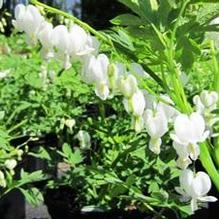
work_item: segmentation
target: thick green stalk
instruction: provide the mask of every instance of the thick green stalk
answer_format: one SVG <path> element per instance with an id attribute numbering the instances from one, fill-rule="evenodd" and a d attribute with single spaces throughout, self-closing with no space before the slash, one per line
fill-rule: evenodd
<path id="1" fill-rule="evenodd" d="M 211 41 L 210 43 L 210 47 L 213 61 L 213 65 L 214 79 L 212 86 L 212 90 L 219 91 L 219 67 L 217 57 L 217 53 L 215 49 L 214 41 Z"/>
<path id="2" fill-rule="evenodd" d="M 213 144 L 214 142 L 214 158 L 216 163 L 219 169 L 219 138 L 215 138 Z"/>
<path id="3" fill-rule="evenodd" d="M 210 155 L 210 152 L 209 152 L 207 143 L 204 143 L 200 144 L 200 159 L 203 166 L 208 173 L 217 189 L 219 192 L 219 173 L 215 167 L 215 166 Z"/>
<path id="4" fill-rule="evenodd" d="M 181 81 L 180 80 L 178 69 L 174 66 L 175 50 L 174 52 L 175 45 L 176 33 L 178 26 L 178 21 L 176 21 L 173 31 L 171 35 L 171 39 L 169 48 L 168 61 L 169 66 L 168 67 L 172 74 L 172 79 L 174 90 L 176 93 L 177 98 L 178 96 L 180 103 L 181 101 L 180 106 L 184 106 L 181 110 L 186 113 L 189 114 L 192 112 L 192 108 L 187 100 L 183 86 Z M 209 151 L 208 142 L 203 142 L 205 143 L 200 144 L 200 156 L 199 158 L 203 166 L 211 178 L 218 191 L 219 191 L 219 173 L 216 168 Z M 215 79 L 214 86 L 215 90 L 219 90 L 218 89 L 219 84 L 217 80 L 219 80 L 218 67 L 216 56 L 214 54 L 214 66 L 216 67 L 215 74 Z M 189 0 L 185 0 L 182 4 L 181 10 L 179 16 L 180 17 L 181 17 L 186 9 L 187 5 L 189 4 Z M 219 153 L 218 156 L 219 158 Z"/>

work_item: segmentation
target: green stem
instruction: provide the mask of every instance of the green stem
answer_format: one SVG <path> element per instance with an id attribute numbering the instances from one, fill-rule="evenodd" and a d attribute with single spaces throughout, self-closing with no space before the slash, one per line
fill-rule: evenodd
<path id="1" fill-rule="evenodd" d="M 219 138 L 215 138 L 214 141 L 214 155 L 215 161 L 219 169 Z"/>
<path id="2" fill-rule="evenodd" d="M 210 48 L 212 56 L 213 62 L 213 66 L 214 80 L 212 86 L 212 90 L 219 91 L 219 67 L 217 59 L 217 53 L 215 49 L 214 41 L 210 41 Z"/>
<path id="3" fill-rule="evenodd" d="M 208 173 L 217 189 L 219 192 L 219 173 L 215 167 L 215 166 L 209 152 L 207 142 L 200 144 L 200 160 L 203 166 Z"/>

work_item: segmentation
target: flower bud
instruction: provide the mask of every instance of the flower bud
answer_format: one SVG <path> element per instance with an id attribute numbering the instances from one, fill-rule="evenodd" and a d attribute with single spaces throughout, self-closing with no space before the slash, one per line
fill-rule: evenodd
<path id="1" fill-rule="evenodd" d="M 131 98 L 138 89 L 138 84 L 136 79 L 133 75 L 129 74 L 128 76 L 124 77 L 121 78 L 120 85 L 120 90 L 123 95 L 127 98 Z"/>
<path id="2" fill-rule="evenodd" d="M 76 122 L 74 119 L 69 119 L 65 120 L 65 124 L 72 132 L 73 127 L 75 126 Z"/>
<path id="3" fill-rule="evenodd" d="M 8 170 L 13 170 L 16 166 L 17 165 L 17 161 L 14 159 L 8 159 L 10 160 L 6 160 L 5 163 L 6 168 L 10 169 Z"/>
<path id="4" fill-rule="evenodd" d="M 80 130 L 77 135 L 78 141 L 79 139 L 81 149 L 89 149 L 91 145 L 91 139 L 89 133 L 83 130 Z"/>
<path id="5" fill-rule="evenodd" d="M 6 182 L 4 174 L 1 170 L 0 173 L 0 186 L 4 188 L 6 187 Z"/>

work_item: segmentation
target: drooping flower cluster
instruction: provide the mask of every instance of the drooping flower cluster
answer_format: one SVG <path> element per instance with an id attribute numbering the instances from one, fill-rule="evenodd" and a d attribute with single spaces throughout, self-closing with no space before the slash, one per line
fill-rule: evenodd
<path id="1" fill-rule="evenodd" d="M 42 44 L 42 53 L 43 57 L 47 58 L 55 58 L 63 61 L 64 66 L 65 70 L 71 67 L 71 62 L 75 60 L 81 59 L 83 56 L 94 53 L 98 50 L 99 44 L 97 40 L 85 31 L 79 26 L 75 24 L 68 28 L 64 25 L 59 25 L 55 27 L 50 23 L 46 21 L 44 17 L 41 15 L 39 9 L 32 5 L 28 5 L 18 4 L 15 9 L 15 19 L 13 23 L 16 29 L 21 32 L 25 32 L 27 38 L 27 42 L 32 45 L 36 45 L 38 41 Z"/>
<path id="2" fill-rule="evenodd" d="M 214 201 L 217 199 L 206 196 L 211 186 L 210 180 L 207 174 L 200 172 L 195 174 L 187 168 L 194 161 L 198 159 L 200 152 L 199 144 L 203 142 L 213 135 L 213 125 L 219 120 L 213 112 L 217 108 L 217 104 L 219 97 L 217 92 L 203 91 L 200 96 L 195 96 L 193 101 L 195 105 L 195 112 L 190 115 L 183 114 L 176 110 L 174 103 L 167 95 L 154 96 L 142 90 L 137 77 L 149 77 L 142 67 L 142 66 L 136 63 L 131 63 L 128 70 L 124 64 L 111 62 L 109 58 L 104 54 L 99 54 L 99 43 L 97 39 L 75 24 L 68 27 L 64 25 L 59 25 L 55 27 L 44 19 L 37 8 L 31 5 L 26 6 L 22 5 L 18 5 L 15 10 L 15 18 L 14 25 L 18 30 L 26 33 L 28 42 L 33 45 L 40 42 L 42 46 L 42 56 L 47 59 L 55 58 L 62 61 L 65 69 L 69 69 L 74 61 L 80 61 L 82 65 L 81 77 L 85 82 L 94 86 L 95 94 L 102 100 L 110 99 L 117 95 L 122 95 L 124 107 L 128 114 L 132 115 L 132 120 L 133 128 L 138 132 L 145 130 L 150 137 L 149 144 L 149 149 L 154 153 L 158 155 L 162 152 L 163 137 L 168 134 L 173 143 L 173 147 L 176 151 L 178 158 L 176 163 L 179 168 L 183 169 L 180 178 L 180 184 L 181 188 L 176 190 L 185 197 L 191 199 L 191 206 L 193 211 L 197 209 L 197 201 Z M 82 148 L 86 148 L 90 143 L 90 137 L 88 133 L 80 131 L 77 136 Z"/>

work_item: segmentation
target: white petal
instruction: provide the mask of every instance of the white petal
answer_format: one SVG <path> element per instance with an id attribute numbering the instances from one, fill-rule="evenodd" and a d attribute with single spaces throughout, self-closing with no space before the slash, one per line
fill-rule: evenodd
<path id="1" fill-rule="evenodd" d="M 161 138 L 155 139 L 151 138 L 149 144 L 149 149 L 154 153 L 158 155 L 159 153 L 160 155 L 160 147 L 162 143 L 162 142 Z"/>
<path id="2" fill-rule="evenodd" d="M 181 142 L 186 145 L 187 145 L 189 140 L 189 136 L 191 135 L 190 121 L 187 115 L 181 114 L 177 116 L 174 123 L 174 130 L 176 134 L 176 135 L 180 141 Z"/>
<path id="3" fill-rule="evenodd" d="M 202 139 L 204 131 L 205 131 L 205 122 L 203 116 L 198 113 L 192 113 L 190 117 L 191 125 L 191 131 L 190 138 L 190 142 L 198 142 Z"/>
<path id="4" fill-rule="evenodd" d="M 190 204 L 192 212 L 194 212 L 199 209 L 198 208 L 197 200 L 196 199 L 192 199 L 191 202 L 191 206 Z"/>
<path id="5" fill-rule="evenodd" d="M 188 151 L 192 160 L 197 160 L 199 155 L 200 155 L 200 149 L 198 144 L 189 144 L 188 147 Z"/>
<path id="6" fill-rule="evenodd" d="M 177 166 L 178 167 L 182 169 L 183 170 L 187 169 L 188 167 L 192 162 L 189 158 L 190 157 L 179 157 L 176 162 Z"/>
<path id="7" fill-rule="evenodd" d="M 183 145 L 175 141 L 173 142 L 173 146 L 177 153 L 177 155 L 184 158 L 189 156 L 188 149 L 187 145 Z"/>
<path id="8" fill-rule="evenodd" d="M 194 177 L 194 176 L 193 172 L 189 169 L 186 169 L 182 171 L 180 177 L 179 176 L 180 185 L 189 196 L 191 193 L 191 187 Z"/>
<path id="9" fill-rule="evenodd" d="M 138 89 L 138 85 L 137 80 L 133 75 L 130 74 L 126 77 L 122 77 L 120 82 L 120 86 L 119 87 L 121 92 L 126 98 L 130 98 L 137 90 Z"/>
<path id="10" fill-rule="evenodd" d="M 141 90 L 137 90 L 131 98 L 131 103 L 134 117 L 135 116 L 142 116 L 145 108 L 146 103 L 145 102 L 144 96 Z"/>
<path id="11" fill-rule="evenodd" d="M 96 84 L 95 92 L 98 97 L 103 100 L 106 100 L 109 95 L 109 90 L 108 86 L 105 82 L 101 82 Z"/>
<path id="12" fill-rule="evenodd" d="M 203 196 L 205 197 L 201 197 L 197 200 L 199 200 L 203 202 L 216 202 L 218 199 L 216 197 L 212 196 Z"/>
<path id="13" fill-rule="evenodd" d="M 198 172 L 195 177 L 194 180 L 193 184 L 193 188 L 196 194 L 200 197 L 206 195 L 209 191 L 211 187 L 211 181 L 209 176 L 204 172 Z"/>

